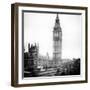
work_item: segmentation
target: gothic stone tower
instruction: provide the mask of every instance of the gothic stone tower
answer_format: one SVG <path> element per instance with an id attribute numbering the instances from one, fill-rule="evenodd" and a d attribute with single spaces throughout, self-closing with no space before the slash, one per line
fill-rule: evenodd
<path id="1" fill-rule="evenodd" d="M 61 59 L 62 51 L 62 31 L 60 25 L 59 18 L 58 14 L 57 14 L 55 22 L 55 25 L 53 31 L 53 47 L 54 51 L 53 49 L 53 55 L 54 65 L 57 66 L 61 63 Z"/>

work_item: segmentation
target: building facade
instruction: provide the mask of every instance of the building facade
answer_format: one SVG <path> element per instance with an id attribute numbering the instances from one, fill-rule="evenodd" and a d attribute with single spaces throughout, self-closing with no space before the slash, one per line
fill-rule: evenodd
<path id="1" fill-rule="evenodd" d="M 58 14 L 57 14 L 55 22 L 55 25 L 53 31 L 53 50 L 54 48 L 53 53 L 53 57 L 54 63 L 56 66 L 61 63 L 62 49 L 62 30 L 60 24 L 59 18 Z"/>
<path id="2" fill-rule="evenodd" d="M 30 44 L 32 45 L 28 44 L 28 52 L 24 53 L 24 69 L 29 70 L 33 69 L 31 70 L 36 69 L 37 65 L 38 57 L 39 47 L 35 44 L 36 45 Z"/>

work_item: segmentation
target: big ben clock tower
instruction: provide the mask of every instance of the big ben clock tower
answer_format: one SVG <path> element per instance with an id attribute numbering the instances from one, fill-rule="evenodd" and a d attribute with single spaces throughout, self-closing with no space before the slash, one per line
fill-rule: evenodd
<path id="1" fill-rule="evenodd" d="M 54 48 L 53 53 L 53 57 L 54 63 L 56 66 L 60 64 L 61 60 L 62 50 L 62 31 L 60 25 L 59 18 L 58 14 L 57 14 L 55 22 L 55 25 L 53 31 L 53 50 Z"/>

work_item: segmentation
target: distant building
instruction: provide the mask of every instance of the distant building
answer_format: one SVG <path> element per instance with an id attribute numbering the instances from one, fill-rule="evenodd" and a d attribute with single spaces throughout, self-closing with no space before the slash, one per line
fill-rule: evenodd
<path id="1" fill-rule="evenodd" d="M 58 13 L 55 21 L 55 25 L 53 31 L 53 49 L 54 49 L 53 53 L 53 57 L 54 63 L 56 66 L 60 63 L 62 58 L 61 59 L 62 53 L 62 32 L 59 20 L 59 18 Z"/>
<path id="2" fill-rule="evenodd" d="M 32 45 L 28 44 L 28 52 L 24 53 L 24 67 L 26 70 L 30 70 L 33 69 L 31 70 L 36 69 L 37 65 L 38 57 L 39 47 L 35 44 L 36 45 L 30 44 Z"/>
<path id="3" fill-rule="evenodd" d="M 34 46 L 32 43 L 30 47 L 30 43 L 28 46 L 29 58 L 30 62 L 29 63 L 29 67 L 36 68 L 37 67 L 37 63 L 38 57 L 39 47 L 35 44 Z"/>
<path id="4" fill-rule="evenodd" d="M 43 68 L 52 67 L 52 62 L 53 60 L 49 58 L 48 59 L 48 55 L 44 56 L 40 56 L 39 54 L 37 65 L 38 63 L 38 66 L 43 66 Z"/>

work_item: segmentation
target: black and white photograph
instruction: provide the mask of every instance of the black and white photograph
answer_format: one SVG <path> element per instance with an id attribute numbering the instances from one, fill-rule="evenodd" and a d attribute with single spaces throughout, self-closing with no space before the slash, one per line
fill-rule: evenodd
<path id="1" fill-rule="evenodd" d="M 81 20 L 81 14 L 76 14 L 66 13 L 66 14 L 59 12 L 47 12 L 37 11 L 35 14 L 35 11 L 23 11 L 24 13 L 24 17 L 23 15 L 24 21 L 24 77 L 39 77 L 46 76 L 44 77 L 51 76 L 57 76 L 76 75 L 80 75 L 81 49 L 81 28 L 82 25 Z"/>
<path id="2" fill-rule="evenodd" d="M 73 83 L 82 83 L 87 82 L 87 9 L 86 7 L 66 6 L 53 5 L 31 4 L 20 4 L 16 3 L 15 6 L 12 6 L 12 56 L 12 83 L 13 83 L 17 86 L 26 86 L 33 85 L 31 86 L 40 85 L 52 85 L 56 84 Z"/>

